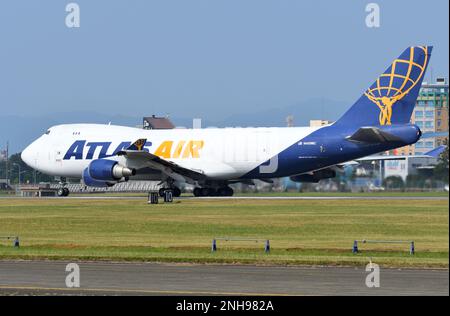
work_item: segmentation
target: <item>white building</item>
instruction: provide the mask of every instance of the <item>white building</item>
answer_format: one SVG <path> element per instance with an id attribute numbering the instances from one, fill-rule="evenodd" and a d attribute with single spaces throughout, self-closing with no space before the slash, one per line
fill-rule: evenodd
<path id="1" fill-rule="evenodd" d="M 320 127 L 334 123 L 332 122 L 334 121 L 325 120 L 310 120 L 310 127 Z"/>
<path id="2" fill-rule="evenodd" d="M 433 166 L 437 164 L 438 160 L 437 158 L 429 157 L 407 157 L 403 160 L 388 160 L 384 162 L 384 178 L 392 176 L 400 176 L 405 182 L 408 175 L 414 175 L 418 174 L 419 170 L 428 167 Z"/>

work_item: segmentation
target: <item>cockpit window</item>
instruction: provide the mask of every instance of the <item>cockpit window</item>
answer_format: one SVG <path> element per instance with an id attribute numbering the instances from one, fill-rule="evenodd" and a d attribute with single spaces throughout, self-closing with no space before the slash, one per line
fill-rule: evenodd
<path id="1" fill-rule="evenodd" d="M 44 133 L 47 135 L 49 135 L 50 134 L 50 130 L 48 130 Z"/>

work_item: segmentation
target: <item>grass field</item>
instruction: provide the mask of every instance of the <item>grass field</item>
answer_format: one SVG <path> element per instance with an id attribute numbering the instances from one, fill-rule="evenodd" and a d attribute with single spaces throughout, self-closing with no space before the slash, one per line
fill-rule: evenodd
<path id="1" fill-rule="evenodd" d="M 19 235 L 21 239 L 21 248 L 12 248 L 12 241 L 0 240 L 0 259 L 43 259 L 126 260 L 179 262 L 288 264 L 361 265 L 367 263 L 370 257 L 376 263 L 394 267 L 449 267 L 449 213 L 448 200 L 416 200 L 412 197 L 406 200 L 179 200 L 171 204 L 147 205 L 146 199 L 112 200 L 42 199 L 0 199 L 0 236 Z M 353 239 L 415 240 L 417 255 L 409 256 L 409 244 L 370 244 L 360 245 L 361 254 L 351 254 Z M 264 243 L 245 241 L 226 242 L 218 241 L 218 252 L 211 253 L 211 240 L 218 236 L 270 239 L 272 249 L 269 255 L 264 252 Z"/>

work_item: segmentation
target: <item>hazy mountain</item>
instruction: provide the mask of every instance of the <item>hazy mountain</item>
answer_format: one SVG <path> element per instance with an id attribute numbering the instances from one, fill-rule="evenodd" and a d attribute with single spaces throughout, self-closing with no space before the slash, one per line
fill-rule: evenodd
<path id="1" fill-rule="evenodd" d="M 235 114 L 231 115 L 222 121 L 216 123 L 218 127 L 231 126 L 255 126 L 287 126 L 286 118 L 289 114 L 294 116 L 294 126 L 308 126 L 310 120 L 314 119 L 335 120 L 339 118 L 349 106 L 349 104 L 345 102 L 322 99 L 312 99 L 307 101 L 295 104 L 285 107 L 275 108 L 258 112 L 252 113 Z"/>
<path id="2" fill-rule="evenodd" d="M 32 114 L 24 116 L 0 116 L 0 150 L 6 146 L 6 142 L 9 141 L 10 154 L 21 151 L 24 147 L 39 136 L 44 133 L 47 128 L 54 125 L 68 123 L 99 123 L 106 124 L 110 122 L 116 125 L 134 126 L 142 124 L 142 116 L 110 115 L 103 113 L 74 111 L 72 112 L 63 112 L 42 116 Z M 214 126 L 218 127 L 237 126 L 245 127 L 250 126 L 286 126 L 286 118 L 289 114 L 294 116 L 294 126 L 307 126 L 310 119 L 322 119 L 335 120 L 346 110 L 349 104 L 344 102 L 322 99 L 313 99 L 308 101 L 285 107 L 275 108 L 253 113 L 245 113 L 233 114 L 219 121 L 214 121 L 208 120 L 208 112 L 202 118 L 202 123 L 203 127 Z M 192 127 L 192 118 L 177 117 L 174 115 L 170 118 L 176 126 Z"/>

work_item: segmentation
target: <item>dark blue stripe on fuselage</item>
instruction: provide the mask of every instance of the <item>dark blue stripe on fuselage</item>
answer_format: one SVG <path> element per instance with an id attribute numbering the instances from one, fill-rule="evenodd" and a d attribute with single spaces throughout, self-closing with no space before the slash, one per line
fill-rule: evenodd
<path id="1" fill-rule="evenodd" d="M 395 135 L 399 136 L 403 141 L 387 142 L 379 144 L 373 144 L 357 143 L 349 141 L 345 138 L 356 132 L 358 128 L 345 127 L 332 125 L 317 130 L 306 137 L 293 144 L 282 152 L 278 154 L 278 169 L 273 173 L 260 173 L 260 165 L 240 178 L 244 179 L 273 178 L 284 177 L 313 171 L 377 153 L 414 143 L 419 139 L 411 136 L 418 128 L 413 125 L 404 125 L 406 132 L 396 131 Z M 395 130 L 395 126 L 383 126 L 382 129 L 388 131 Z M 267 165 L 270 161 L 266 161 L 261 165 Z"/>

